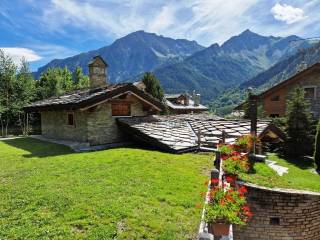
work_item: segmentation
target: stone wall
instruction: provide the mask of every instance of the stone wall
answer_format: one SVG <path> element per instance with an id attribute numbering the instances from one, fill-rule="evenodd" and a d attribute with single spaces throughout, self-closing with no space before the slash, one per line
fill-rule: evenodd
<path id="1" fill-rule="evenodd" d="M 128 138 L 120 131 L 116 122 L 116 117 L 112 117 L 111 104 L 109 103 L 104 103 L 99 105 L 95 109 L 89 110 L 88 117 L 88 140 L 91 145 L 99 145 L 109 143 L 114 143 L 124 141 Z M 137 101 L 133 101 L 131 104 L 131 116 L 143 116 L 147 115 L 147 112 L 143 111 L 143 107 L 141 103 Z"/>
<path id="2" fill-rule="evenodd" d="M 126 136 L 120 131 L 116 122 L 116 117 L 112 117 L 111 103 L 105 102 L 84 111 L 74 111 L 75 125 L 71 126 L 67 125 L 67 113 L 71 111 L 51 111 L 41 112 L 41 121 L 42 135 L 49 138 L 57 139 L 70 140 L 80 142 L 88 142 L 92 145 L 100 145 L 110 143 L 117 143 L 126 140 Z M 144 116 L 148 114 L 148 112 L 144 110 L 143 104 L 133 96 L 129 96 L 125 101 L 130 101 L 131 113 L 132 116 Z"/>
<path id="3" fill-rule="evenodd" d="M 310 103 L 310 106 L 311 110 L 316 118 L 319 118 L 320 116 L 320 72 L 315 72 L 307 76 L 298 81 L 296 85 L 289 86 L 287 90 L 287 98 L 290 98 L 294 89 L 298 86 L 305 87 L 315 87 L 315 95 L 316 95 L 315 99 L 308 99 Z"/>
<path id="4" fill-rule="evenodd" d="M 320 194 L 303 191 L 287 190 L 278 190 L 261 187 L 251 184 L 245 184 L 248 188 L 247 199 L 253 213 L 253 217 L 249 224 L 244 227 L 234 226 L 234 240 L 291 240 L 320 240 Z"/>
<path id="5" fill-rule="evenodd" d="M 88 138 L 87 137 L 87 116 L 86 112 L 74 111 L 75 126 L 71 126 L 67 124 L 67 115 L 71 111 L 46 111 L 41 113 L 41 127 L 42 135 L 48 138 L 58 139 L 69 140 L 80 142 L 87 142 Z"/>

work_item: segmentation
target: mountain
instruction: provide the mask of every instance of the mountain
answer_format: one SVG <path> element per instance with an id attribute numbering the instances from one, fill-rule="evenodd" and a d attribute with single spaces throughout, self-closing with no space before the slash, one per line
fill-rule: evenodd
<path id="1" fill-rule="evenodd" d="M 234 107 L 244 100 L 245 92 L 247 88 L 252 87 L 256 94 L 260 93 L 281 82 L 293 76 L 297 73 L 303 68 L 308 67 L 320 61 L 320 42 L 312 44 L 309 48 L 302 48 L 298 50 L 295 54 L 291 56 L 281 60 L 270 68 L 260 73 L 254 77 L 249 80 L 244 82 L 236 87 L 230 88 L 222 93 L 215 99 L 210 103 L 210 109 L 216 111 L 218 114 L 223 115 L 230 113 Z"/>
<path id="2" fill-rule="evenodd" d="M 100 55 L 107 61 L 110 66 L 108 70 L 109 77 L 109 81 L 113 83 L 130 79 L 146 71 L 149 71 L 161 66 L 182 61 L 183 59 L 204 48 L 196 42 L 183 39 L 175 39 L 159 36 L 153 33 L 149 33 L 142 31 L 137 31 L 119 39 L 110 45 L 99 49 L 80 54 L 64 59 L 55 59 L 39 69 L 34 75 L 38 78 L 42 72 L 51 67 L 62 67 L 66 66 L 72 70 L 77 66 L 81 66 L 83 70 L 87 75 L 88 71 L 87 65 L 93 56 Z"/>
<path id="3" fill-rule="evenodd" d="M 220 94 L 225 90 L 231 87 L 238 86 L 262 72 L 268 69 L 276 63 L 285 59 L 294 54 L 298 49 L 310 47 L 309 43 L 296 36 L 281 37 L 263 36 L 247 30 L 240 34 L 231 38 L 221 45 L 215 44 L 205 48 L 194 41 L 190 41 L 182 39 L 173 39 L 142 31 L 137 31 L 119 39 L 110 45 L 99 49 L 77 55 L 64 59 L 57 59 L 38 69 L 35 77 L 39 77 L 40 73 L 50 67 L 62 67 L 66 66 L 72 70 L 78 65 L 82 67 L 86 74 L 88 70 L 87 65 L 93 56 L 100 55 L 109 63 L 109 83 L 137 80 L 144 71 L 153 71 L 160 80 L 166 92 L 171 93 L 182 92 L 196 90 L 202 94 L 202 100 L 206 103 Z"/>
<path id="4" fill-rule="evenodd" d="M 320 42 L 319 42 L 308 48 L 304 48 L 300 49 L 297 53 L 279 62 L 267 70 L 259 74 L 248 81 L 245 82 L 240 85 L 240 89 L 245 89 L 249 87 L 255 88 L 257 92 L 264 90 L 281 82 L 282 81 L 287 79 L 294 75 L 303 68 L 310 66 L 320 61 Z"/>
<path id="5" fill-rule="evenodd" d="M 225 89 L 236 86 L 244 82 L 269 68 L 277 62 L 285 59 L 295 53 L 298 49 L 310 46 L 309 43 L 296 36 L 291 36 L 283 38 L 270 36 L 268 37 L 259 35 L 248 30 L 242 33 L 229 39 L 222 45 L 214 44 L 207 48 L 195 53 L 181 62 L 156 69 L 155 74 L 161 81 L 167 92 L 180 92 L 185 89 L 190 90 L 194 89 L 202 93 L 204 100 L 207 101 L 219 95 Z"/>

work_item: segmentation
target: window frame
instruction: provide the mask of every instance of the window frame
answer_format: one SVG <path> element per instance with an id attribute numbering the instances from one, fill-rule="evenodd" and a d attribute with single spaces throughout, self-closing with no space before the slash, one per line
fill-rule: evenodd
<path id="1" fill-rule="evenodd" d="M 67 112 L 67 121 L 66 125 L 71 127 L 75 127 L 76 126 L 75 121 L 76 123 L 75 118 L 75 113 L 73 112 Z M 70 114 L 72 117 L 72 122 L 74 123 L 70 124 L 69 118 Z"/>
<path id="2" fill-rule="evenodd" d="M 304 86 L 303 88 L 306 93 L 306 89 L 313 89 L 314 91 L 312 99 L 311 97 L 306 97 L 305 95 L 305 99 L 310 100 L 316 100 L 317 98 L 317 86 L 313 85 L 309 85 L 311 86 Z"/>

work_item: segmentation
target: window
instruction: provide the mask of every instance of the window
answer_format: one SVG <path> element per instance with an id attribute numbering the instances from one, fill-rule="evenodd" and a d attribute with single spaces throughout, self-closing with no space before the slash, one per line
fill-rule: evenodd
<path id="1" fill-rule="evenodd" d="M 75 124 L 74 117 L 74 113 L 68 113 L 67 116 L 67 125 L 74 126 Z"/>
<path id="2" fill-rule="evenodd" d="M 270 220 L 270 225 L 280 225 L 280 218 L 278 217 L 271 217 Z"/>
<path id="3" fill-rule="evenodd" d="M 278 95 L 273 96 L 271 97 L 271 101 L 280 101 L 280 96 Z"/>
<path id="4" fill-rule="evenodd" d="M 305 98 L 308 99 L 316 99 L 316 90 L 315 92 L 316 88 L 314 87 L 306 87 L 304 88 L 305 94 Z"/>
<path id="5" fill-rule="evenodd" d="M 279 117 L 279 114 L 270 114 L 271 119 L 272 118 L 276 118 Z"/>
<path id="6" fill-rule="evenodd" d="M 128 103 L 112 103 L 111 108 L 112 106 L 112 116 L 130 116 L 131 114 L 130 108 L 130 104 Z"/>

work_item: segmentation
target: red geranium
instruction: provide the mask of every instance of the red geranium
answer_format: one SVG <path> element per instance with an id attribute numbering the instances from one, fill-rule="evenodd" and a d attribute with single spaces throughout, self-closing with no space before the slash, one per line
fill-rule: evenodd
<path id="1" fill-rule="evenodd" d="M 227 176 L 226 179 L 226 180 L 228 183 L 232 183 L 236 181 L 236 178 L 231 176 Z"/>

